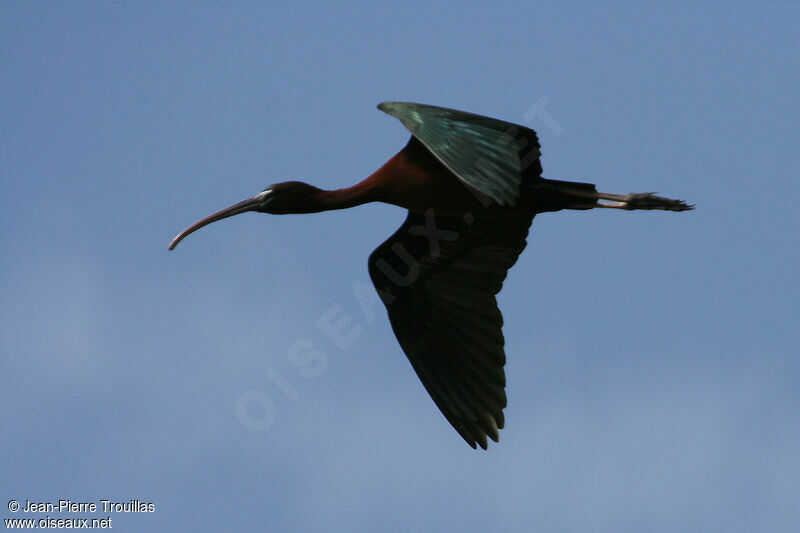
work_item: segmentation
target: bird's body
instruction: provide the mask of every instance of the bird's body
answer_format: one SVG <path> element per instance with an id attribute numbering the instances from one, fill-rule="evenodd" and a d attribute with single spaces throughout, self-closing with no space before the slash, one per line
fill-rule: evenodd
<path id="1" fill-rule="evenodd" d="M 693 208 L 685 203 L 648 194 L 614 195 L 597 192 L 593 184 L 542 179 L 538 138 L 533 130 L 502 121 L 445 108 L 392 102 L 379 105 L 380 109 L 399 118 L 413 134 L 408 144 L 373 174 L 352 187 L 328 192 L 300 182 L 285 182 L 268 187 L 262 193 L 195 223 L 173 239 L 170 249 L 190 233 L 211 222 L 246 211 L 258 211 L 276 214 L 308 213 L 347 208 L 376 200 L 408 209 L 408 217 L 399 230 L 373 252 L 369 259 L 369 273 L 386 308 L 396 337 L 431 397 L 451 424 L 472 447 L 487 447 L 487 436 L 496 441 L 504 422 L 502 410 L 506 406 L 502 317 L 495 299 L 508 272 L 524 248 L 529 227 L 536 213 L 566 209 L 590 209 L 596 207 L 682 211 Z"/>
<path id="2" fill-rule="evenodd" d="M 370 176 L 352 187 L 330 191 L 321 190 L 300 182 L 286 182 L 272 186 L 287 190 L 292 199 L 299 199 L 277 214 L 293 214 L 310 213 L 348 208 L 371 202 L 381 202 L 396 205 L 417 213 L 422 213 L 433 208 L 439 216 L 462 216 L 467 213 L 479 218 L 502 218 L 530 212 L 536 213 L 564 209 L 563 205 L 552 198 L 557 193 L 556 184 L 561 184 L 584 190 L 594 190 L 594 185 L 546 180 L 532 175 L 514 205 L 502 206 L 486 200 L 486 196 L 478 191 L 472 190 L 432 155 L 416 138 L 412 137 L 406 146 Z M 582 206 L 572 208 L 591 208 L 595 201 L 586 201 L 584 196 Z"/>

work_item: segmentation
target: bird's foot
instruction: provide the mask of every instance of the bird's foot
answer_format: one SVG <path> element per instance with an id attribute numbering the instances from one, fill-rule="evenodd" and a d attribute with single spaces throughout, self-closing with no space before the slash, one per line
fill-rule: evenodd
<path id="1" fill-rule="evenodd" d="M 694 205 L 687 204 L 683 201 L 656 196 L 655 193 L 634 193 L 622 195 L 599 193 L 598 200 L 612 200 L 611 202 L 605 203 L 597 203 L 597 207 L 615 208 L 629 210 L 653 210 L 684 211 L 694 209 Z"/>

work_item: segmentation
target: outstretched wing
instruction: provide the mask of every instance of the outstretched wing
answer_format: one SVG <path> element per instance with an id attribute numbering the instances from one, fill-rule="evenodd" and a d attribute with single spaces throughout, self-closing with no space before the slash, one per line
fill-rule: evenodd
<path id="1" fill-rule="evenodd" d="M 411 133 L 425 145 L 450 171 L 467 184 L 490 197 L 499 205 L 514 205 L 519 194 L 520 185 L 525 175 L 540 176 L 542 171 L 539 160 L 541 154 L 537 134 L 529 128 L 483 116 L 451 109 L 413 103 L 385 102 L 378 105 L 379 109 L 399 119 Z"/>
<path id="2" fill-rule="evenodd" d="M 495 296 L 500 290 L 508 271 L 524 248 L 533 215 L 521 215 L 498 219 L 483 219 L 438 217 L 430 210 L 424 214 L 410 212 L 405 222 L 396 233 L 374 251 L 369 258 L 370 276 L 387 309 L 395 335 L 423 384 L 443 414 L 470 446 L 487 448 L 487 436 L 498 441 L 498 430 L 504 426 L 503 409 L 506 405 L 504 366 L 505 362 L 504 341 L 501 329 L 503 321 Z"/>

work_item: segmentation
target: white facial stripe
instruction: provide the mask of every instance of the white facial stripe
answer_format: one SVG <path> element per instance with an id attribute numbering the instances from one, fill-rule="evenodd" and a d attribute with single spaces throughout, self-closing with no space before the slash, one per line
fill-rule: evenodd
<path id="1" fill-rule="evenodd" d="M 267 197 L 269 195 L 273 192 L 272 189 L 267 189 L 263 191 L 254 196 L 253 199 L 260 201 Z"/>

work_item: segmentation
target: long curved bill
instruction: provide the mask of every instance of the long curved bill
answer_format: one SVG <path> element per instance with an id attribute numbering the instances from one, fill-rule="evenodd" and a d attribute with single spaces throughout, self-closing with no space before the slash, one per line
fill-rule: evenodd
<path id="1" fill-rule="evenodd" d="M 182 239 L 197 230 L 216 221 L 249 211 L 256 209 L 263 199 L 263 193 L 235 204 L 202 219 L 193 224 L 174 237 L 170 243 L 168 249 L 173 250 Z"/>

